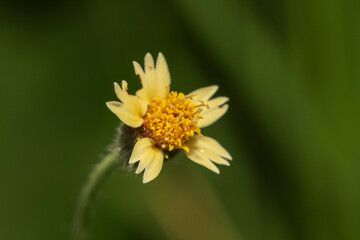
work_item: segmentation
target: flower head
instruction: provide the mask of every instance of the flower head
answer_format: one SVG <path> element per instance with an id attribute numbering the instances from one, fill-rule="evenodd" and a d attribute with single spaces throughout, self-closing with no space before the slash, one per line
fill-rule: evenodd
<path id="1" fill-rule="evenodd" d="M 182 93 L 174 92 L 170 91 L 170 75 L 166 61 L 163 55 L 159 53 L 155 67 L 153 57 L 148 53 L 145 57 L 145 65 L 144 70 L 137 62 L 133 62 L 136 74 L 140 76 L 142 85 L 142 89 L 138 90 L 134 96 L 127 93 L 128 86 L 126 81 L 122 81 L 122 85 L 115 83 L 115 92 L 120 102 L 115 101 L 107 102 L 108 108 L 124 123 L 130 127 L 140 130 L 128 164 L 132 164 L 139 162 L 137 167 L 136 174 L 140 173 L 145 170 L 143 182 L 146 183 L 157 177 L 161 171 L 164 159 L 170 154 L 174 153 L 180 150 L 184 150 L 188 158 L 197 163 L 206 167 L 214 172 L 219 173 L 218 169 L 214 163 L 225 165 L 229 165 L 228 160 L 232 159 L 229 153 L 215 140 L 209 137 L 206 137 L 201 134 L 201 129 L 212 124 L 227 112 L 228 107 L 227 103 L 228 97 L 220 97 L 209 99 L 214 95 L 219 86 L 211 86 L 198 89 L 186 95 Z"/>

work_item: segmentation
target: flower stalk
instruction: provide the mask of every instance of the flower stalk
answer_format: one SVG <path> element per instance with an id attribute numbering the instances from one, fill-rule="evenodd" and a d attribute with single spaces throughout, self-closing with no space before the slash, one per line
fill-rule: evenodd
<path id="1" fill-rule="evenodd" d="M 87 237 L 87 230 L 88 226 L 91 216 L 93 207 L 95 204 L 97 194 L 103 183 L 107 177 L 118 165 L 120 154 L 118 151 L 113 151 L 108 154 L 101 162 L 97 164 L 89 176 L 87 181 L 82 189 L 77 208 L 74 225 L 74 240 L 85 240 Z"/>
<path id="2" fill-rule="evenodd" d="M 88 229 L 96 201 L 97 195 L 103 184 L 113 171 L 119 168 L 132 167 L 126 164 L 134 144 L 134 136 L 136 135 L 136 131 L 123 124 L 120 124 L 117 136 L 108 154 L 94 167 L 81 191 L 75 215 L 74 219 L 73 240 L 83 240 L 87 239 Z"/>

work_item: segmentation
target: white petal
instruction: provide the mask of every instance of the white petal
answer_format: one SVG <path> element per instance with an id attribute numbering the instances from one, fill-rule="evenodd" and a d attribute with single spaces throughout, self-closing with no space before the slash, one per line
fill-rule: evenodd
<path id="1" fill-rule="evenodd" d="M 154 179 L 158 176 L 162 168 L 164 158 L 162 150 L 158 149 L 157 149 L 154 151 L 153 158 L 147 167 L 146 166 L 145 172 L 143 178 L 143 183 L 146 183 L 153 180 Z"/>
<path id="2" fill-rule="evenodd" d="M 207 111 L 202 112 L 201 115 L 203 118 L 199 120 L 197 125 L 199 128 L 203 128 L 208 126 L 212 124 L 220 118 L 226 113 L 228 109 L 228 105 L 227 104 L 220 106 L 212 108 L 211 108 Z"/>
<path id="3" fill-rule="evenodd" d="M 189 158 L 195 162 L 204 166 L 208 168 L 213 171 L 218 173 L 218 169 L 212 162 L 224 165 L 230 165 L 225 158 L 230 160 L 232 159 L 229 153 L 215 140 L 209 137 L 203 136 L 194 135 L 186 144 L 189 149 L 189 153 L 185 152 L 188 158 Z"/>
<path id="4" fill-rule="evenodd" d="M 194 104 L 195 103 L 198 101 L 205 101 L 205 102 L 209 99 L 215 94 L 218 89 L 218 86 L 216 85 L 211 85 L 213 86 L 204 87 L 196 90 L 188 94 L 188 96 L 192 96 L 193 100 Z"/>
<path id="5" fill-rule="evenodd" d="M 107 107 L 123 122 L 127 125 L 131 127 L 136 128 L 141 126 L 143 122 L 143 118 L 138 114 L 124 104 L 119 102 L 113 101 L 106 103 Z"/>

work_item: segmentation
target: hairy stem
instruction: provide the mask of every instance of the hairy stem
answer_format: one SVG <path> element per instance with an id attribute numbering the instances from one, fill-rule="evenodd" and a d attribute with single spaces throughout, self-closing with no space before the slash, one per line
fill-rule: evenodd
<path id="1" fill-rule="evenodd" d="M 99 190 L 104 181 L 117 166 L 119 166 L 120 154 L 118 151 L 113 151 L 106 156 L 98 163 L 90 174 L 81 192 L 81 193 L 76 211 L 74 225 L 74 240 L 83 240 L 87 239 L 87 229 L 90 219 L 93 207 L 95 203 L 96 197 Z"/>

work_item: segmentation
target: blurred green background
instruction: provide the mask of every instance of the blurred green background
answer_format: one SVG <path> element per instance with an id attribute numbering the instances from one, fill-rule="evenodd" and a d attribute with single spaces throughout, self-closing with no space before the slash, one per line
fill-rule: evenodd
<path id="1" fill-rule="evenodd" d="M 69 239 L 73 214 L 80 189 L 91 169 L 100 159 L 114 135 L 119 120 L 105 107 L 105 101 L 114 100 L 113 81 L 128 80 L 131 94 L 140 87 L 140 82 L 133 69 L 131 61 L 136 60 L 142 64 L 145 54 L 163 52 L 168 62 L 172 78 L 172 89 L 187 93 L 197 88 L 213 84 L 221 86 L 218 95 L 230 96 L 230 111 L 215 124 L 203 130 L 203 134 L 216 138 L 234 157 L 230 167 L 220 166 L 221 174 L 217 175 L 189 160 L 182 154 L 166 164 L 159 177 L 153 182 L 143 185 L 140 177 L 131 172 L 118 171 L 109 178 L 101 192 L 91 227 L 91 239 L 111 240 L 120 239 L 280 239 L 360 239 L 360 149 L 359 145 L 360 61 L 360 2 L 356 0 L 275 0 L 219 0 L 91 1 L 7 1 L 0 2 L 0 148 L 1 156 L 0 179 L 0 239 L 9 240 Z"/>

